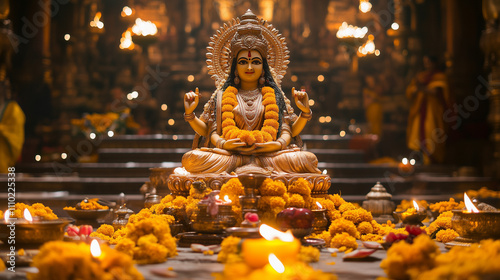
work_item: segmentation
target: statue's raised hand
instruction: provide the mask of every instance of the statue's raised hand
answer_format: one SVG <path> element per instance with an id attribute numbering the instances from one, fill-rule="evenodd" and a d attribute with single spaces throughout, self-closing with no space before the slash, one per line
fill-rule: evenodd
<path id="1" fill-rule="evenodd" d="M 292 91 L 292 95 L 294 99 L 296 105 L 301 111 L 305 113 L 309 113 L 310 111 L 308 94 L 307 93 L 305 90 L 298 91 L 297 92 L 293 86 Z"/>
<path id="2" fill-rule="evenodd" d="M 187 114 L 191 114 L 195 110 L 198 105 L 199 101 L 199 90 L 200 89 L 196 88 L 195 92 L 191 91 L 185 94 L 184 97 L 184 101 L 185 113 Z"/>

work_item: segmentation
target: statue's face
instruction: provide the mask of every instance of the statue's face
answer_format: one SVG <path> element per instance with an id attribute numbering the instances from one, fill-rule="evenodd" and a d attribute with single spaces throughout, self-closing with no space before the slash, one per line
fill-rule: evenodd
<path id="1" fill-rule="evenodd" d="M 258 51 L 254 50 L 241 50 L 238 54 L 236 64 L 237 62 L 237 67 L 236 67 L 238 75 L 241 81 L 248 82 L 256 82 L 261 77 L 263 69 L 263 60 L 261 55 Z"/>

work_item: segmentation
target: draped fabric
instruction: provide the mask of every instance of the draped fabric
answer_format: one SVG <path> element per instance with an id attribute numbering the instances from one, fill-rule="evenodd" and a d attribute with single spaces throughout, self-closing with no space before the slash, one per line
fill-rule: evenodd
<path id="1" fill-rule="evenodd" d="M 24 130 L 25 116 L 19 105 L 14 101 L 7 101 L 4 107 L 0 109 L 0 173 L 8 173 L 8 167 L 12 167 L 20 156 L 24 142 Z"/>
<path id="2" fill-rule="evenodd" d="M 212 148 L 210 141 L 210 135 L 207 135 L 204 147 L 187 152 L 182 159 L 182 165 L 189 173 L 213 173 L 232 172 L 237 168 L 249 164 L 254 164 L 263 168 L 267 168 L 271 169 L 275 172 L 296 173 L 322 173 L 317 167 L 318 161 L 315 155 L 309 152 L 303 151 L 297 148 L 291 149 L 287 149 L 277 152 L 264 154 L 244 155 L 233 153 L 217 148 Z M 241 129 L 249 129 L 248 125 L 243 115 L 245 113 L 239 105 L 234 108 L 235 120 L 237 127 Z M 257 104 L 262 108 L 257 108 L 257 119 L 254 126 L 250 129 L 255 130 L 261 129 L 265 117 L 264 112 L 264 108 L 259 99 Z M 284 112 L 281 134 L 285 131 L 290 132 L 291 121 L 294 119 L 288 112 Z M 205 114 L 204 121 L 215 126 L 217 122 L 209 122 L 207 116 L 213 116 L 217 111 L 214 105 L 211 110 Z M 216 132 L 216 128 L 211 126 L 209 134 Z M 221 116 L 217 115 L 216 118 L 220 119 Z"/>
<path id="3" fill-rule="evenodd" d="M 418 73 L 418 75 L 408 87 L 406 92 L 407 96 L 410 100 L 410 107 L 407 131 L 407 145 L 410 149 L 422 152 L 425 164 L 433 163 L 443 163 L 445 155 L 445 144 L 447 127 L 443 117 L 450 101 L 449 90 L 445 74 L 440 72 L 430 71 Z"/>

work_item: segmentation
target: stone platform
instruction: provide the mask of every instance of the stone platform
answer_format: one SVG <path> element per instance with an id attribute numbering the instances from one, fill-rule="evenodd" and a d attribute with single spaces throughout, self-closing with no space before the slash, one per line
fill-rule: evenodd
<path id="1" fill-rule="evenodd" d="M 201 180 L 204 181 L 207 186 L 214 190 L 220 190 L 223 184 L 233 178 L 237 178 L 237 174 L 227 174 L 229 173 L 216 174 L 212 173 L 208 174 L 188 174 L 190 175 L 174 174 L 168 175 L 170 170 L 163 168 L 152 168 L 150 179 L 152 186 L 156 187 L 158 193 L 163 193 L 168 189 L 174 195 L 188 196 L 190 187 L 193 182 Z M 286 187 L 287 187 L 300 178 L 303 178 L 313 185 L 311 195 L 314 197 L 326 196 L 331 185 L 331 180 L 330 176 L 324 174 L 304 173 L 298 173 L 290 174 L 280 173 L 278 174 L 271 174 L 270 178 L 274 180 L 278 180 L 284 183 Z"/>

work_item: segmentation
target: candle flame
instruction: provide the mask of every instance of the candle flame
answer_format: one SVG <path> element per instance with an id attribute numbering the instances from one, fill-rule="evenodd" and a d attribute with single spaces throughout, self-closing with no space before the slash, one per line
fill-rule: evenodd
<path id="1" fill-rule="evenodd" d="M 408 163 L 408 159 L 406 157 L 402 159 L 402 163 L 405 165 L 409 164 Z"/>
<path id="2" fill-rule="evenodd" d="M 134 49 L 135 46 L 132 40 L 132 34 L 131 30 L 127 30 L 122 34 L 122 38 L 120 40 L 120 46 L 119 44 L 120 49 L 127 49 L 131 50 Z"/>
<path id="3" fill-rule="evenodd" d="M 355 26 L 347 24 L 347 22 L 343 22 L 338 31 L 336 34 L 337 38 L 364 38 L 364 37 L 368 31 L 368 29 L 366 26 L 362 28 Z"/>
<path id="4" fill-rule="evenodd" d="M 294 239 L 293 235 L 290 231 L 284 232 L 275 229 L 265 224 L 262 224 L 259 229 L 259 231 L 263 238 L 267 240 L 279 239 L 282 241 L 288 242 L 292 242 Z"/>
<path id="5" fill-rule="evenodd" d="M 219 194 L 218 196 L 217 194 L 215 197 L 216 200 L 219 200 L 220 198 Z"/>
<path id="6" fill-rule="evenodd" d="M 100 19 L 102 15 L 102 13 L 101 12 L 97 12 L 94 18 L 95 19 L 91 21 L 90 24 L 91 27 L 96 27 L 100 29 L 102 29 L 104 26 L 104 24 Z"/>
<path id="7" fill-rule="evenodd" d="M 90 250 L 93 257 L 96 258 L 100 257 L 101 253 L 101 249 L 99 243 L 96 239 L 93 239 L 90 246 Z"/>
<path id="8" fill-rule="evenodd" d="M 132 32 L 137 35 L 147 36 L 148 35 L 155 35 L 158 31 L 156 26 L 153 22 L 149 21 L 143 21 L 142 19 L 138 18 L 137 18 L 133 27 L 132 28 Z"/>
<path id="9" fill-rule="evenodd" d="M 275 254 L 271 253 L 270 253 L 268 258 L 269 262 L 269 263 L 273 269 L 274 269 L 279 273 L 281 274 L 282 273 L 285 271 L 285 268 L 282 262 L 277 258 Z"/>
<path id="10" fill-rule="evenodd" d="M 224 196 L 224 201 L 228 203 L 232 203 L 232 200 L 228 198 L 230 197 L 227 195 Z"/>
<path id="11" fill-rule="evenodd" d="M 24 218 L 30 222 L 34 221 L 33 220 L 33 219 L 31 214 L 27 208 L 25 208 L 24 213 Z"/>
<path id="12" fill-rule="evenodd" d="M 10 210 L 6 210 L 4 214 L 4 220 L 7 224 L 8 223 L 10 214 Z"/>
<path id="13" fill-rule="evenodd" d="M 413 205 L 416 210 L 419 211 L 419 207 L 416 201 L 414 199 L 413 201 Z"/>
<path id="14" fill-rule="evenodd" d="M 327 173 L 327 170 L 325 168 L 322 173 L 324 175 L 328 174 Z"/>
<path id="15" fill-rule="evenodd" d="M 467 195 L 468 194 L 464 193 L 464 201 L 467 211 L 465 212 L 469 212 L 478 213 L 479 211 L 475 206 Z"/>
<path id="16" fill-rule="evenodd" d="M 318 209 L 322 209 L 323 208 L 321 204 L 317 201 L 316 200 L 316 205 L 320 208 Z"/>

